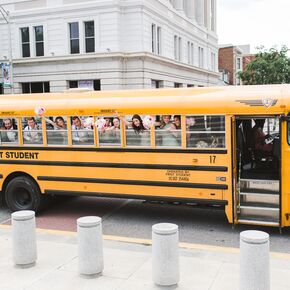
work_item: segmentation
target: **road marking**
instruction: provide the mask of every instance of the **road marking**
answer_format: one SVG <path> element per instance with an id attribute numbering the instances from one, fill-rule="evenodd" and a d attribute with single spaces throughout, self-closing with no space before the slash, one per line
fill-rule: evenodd
<path id="1" fill-rule="evenodd" d="M 222 253 L 239 254 L 240 252 L 240 248 L 226 247 L 209 245 L 199 244 L 180 242 L 179 245 L 180 248 L 185 249 L 205 251 L 218 252 Z M 107 235 L 103 235 L 104 240 L 120 242 L 129 243 L 141 244 L 151 246 L 152 244 L 152 240 L 118 236 Z M 56 230 L 44 229 L 36 228 L 37 233 L 45 234 L 58 235 L 74 237 L 78 236 L 76 232 Z M 270 256 L 274 258 L 285 260 L 290 260 L 290 254 L 286 253 L 278 252 L 270 252 Z M 0 224 L 0 229 L 11 229 L 11 225 L 4 225 Z"/>

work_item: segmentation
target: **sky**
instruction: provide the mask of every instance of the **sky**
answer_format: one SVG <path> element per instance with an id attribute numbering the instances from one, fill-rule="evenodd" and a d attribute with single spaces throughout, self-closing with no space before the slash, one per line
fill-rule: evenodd
<path id="1" fill-rule="evenodd" d="M 290 0 L 217 0 L 217 31 L 219 40 L 219 44 L 231 44 L 236 45 L 247 44 L 251 44 L 251 53 L 258 51 L 254 48 L 263 44 L 267 49 L 274 46 L 281 47 L 281 45 L 285 45 L 290 49 Z"/>

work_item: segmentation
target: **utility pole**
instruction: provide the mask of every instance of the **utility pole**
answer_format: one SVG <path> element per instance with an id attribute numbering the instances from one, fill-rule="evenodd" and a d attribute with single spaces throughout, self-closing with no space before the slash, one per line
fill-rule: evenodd
<path id="1" fill-rule="evenodd" d="M 13 76 L 13 66 L 12 47 L 11 30 L 10 15 L 9 11 L 5 10 L 3 6 L 1 4 L 0 7 L 0 13 L 2 14 L 3 18 L 8 26 L 8 56 L 10 67 L 10 91 L 12 95 L 14 93 Z"/>

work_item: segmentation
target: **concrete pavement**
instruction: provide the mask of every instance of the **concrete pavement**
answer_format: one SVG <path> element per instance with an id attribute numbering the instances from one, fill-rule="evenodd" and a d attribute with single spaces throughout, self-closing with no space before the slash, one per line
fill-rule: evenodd
<path id="1" fill-rule="evenodd" d="M 77 244 L 76 233 L 41 230 L 37 230 L 38 259 L 34 267 L 23 269 L 14 266 L 12 260 L 12 251 L 11 230 L 10 226 L 1 226 L 0 227 L 0 290 L 92 290 L 96 289 L 107 290 L 150 290 L 154 289 L 205 290 L 232 290 L 239 289 L 239 249 L 180 243 L 180 283 L 174 287 L 159 287 L 153 284 L 151 274 L 151 249 L 150 240 L 142 240 L 118 237 L 104 236 L 104 270 L 103 275 L 96 277 L 86 277 L 78 275 Z M 290 281 L 290 254 L 271 253 L 271 289 L 276 290 L 289 289 Z"/>

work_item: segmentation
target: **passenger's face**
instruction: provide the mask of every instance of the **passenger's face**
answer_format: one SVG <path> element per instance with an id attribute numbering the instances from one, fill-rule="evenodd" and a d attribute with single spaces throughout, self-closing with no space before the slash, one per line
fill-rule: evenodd
<path id="1" fill-rule="evenodd" d="M 12 127 L 12 122 L 9 120 L 8 120 L 4 122 L 4 125 L 5 129 L 11 129 Z"/>
<path id="2" fill-rule="evenodd" d="M 81 125 L 80 119 L 78 118 L 77 118 L 73 120 L 73 123 L 76 127 L 80 127 Z"/>
<path id="3" fill-rule="evenodd" d="M 164 115 L 163 118 L 164 123 L 166 123 L 166 124 L 170 122 L 170 115 Z"/>
<path id="4" fill-rule="evenodd" d="M 28 120 L 28 125 L 30 128 L 34 128 L 36 124 L 34 120 Z"/>
<path id="5" fill-rule="evenodd" d="M 113 122 L 114 127 L 116 128 L 120 128 L 120 123 L 118 119 L 114 119 Z"/>
<path id="6" fill-rule="evenodd" d="M 60 119 L 56 119 L 56 124 L 60 127 L 65 127 L 65 125 L 64 120 Z"/>
<path id="7" fill-rule="evenodd" d="M 106 123 L 106 126 L 109 126 L 110 122 L 110 119 L 108 118 L 105 119 Z"/>
<path id="8" fill-rule="evenodd" d="M 182 125 L 181 124 L 180 119 L 178 118 L 174 118 L 174 123 L 178 126 Z"/>
<path id="9" fill-rule="evenodd" d="M 188 127 L 189 126 L 193 126 L 195 123 L 195 119 L 193 117 L 189 117 L 187 120 Z"/>
<path id="10" fill-rule="evenodd" d="M 138 127 L 140 126 L 140 122 L 139 119 L 135 118 L 134 117 L 132 121 L 135 126 Z"/>

